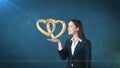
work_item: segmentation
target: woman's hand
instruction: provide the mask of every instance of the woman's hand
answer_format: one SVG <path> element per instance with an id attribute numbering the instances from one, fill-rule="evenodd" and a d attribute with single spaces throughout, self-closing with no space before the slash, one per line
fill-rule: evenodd
<path id="1" fill-rule="evenodd" d="M 49 41 L 59 43 L 61 41 L 58 39 L 46 39 Z"/>

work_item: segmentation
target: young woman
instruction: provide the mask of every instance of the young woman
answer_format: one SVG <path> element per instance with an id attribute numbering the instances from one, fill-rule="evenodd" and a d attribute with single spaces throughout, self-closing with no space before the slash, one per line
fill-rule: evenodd
<path id="1" fill-rule="evenodd" d="M 83 31 L 82 24 L 80 20 L 77 20 L 73 19 L 75 20 L 70 20 L 70 22 L 68 24 L 68 34 L 72 36 L 72 37 L 66 40 L 64 48 L 63 48 L 60 40 L 58 39 L 53 39 L 55 40 L 49 39 L 49 41 L 50 41 L 59 43 L 58 44 L 58 52 L 62 60 L 68 59 L 67 68 L 91 68 L 91 43 L 85 36 Z"/>

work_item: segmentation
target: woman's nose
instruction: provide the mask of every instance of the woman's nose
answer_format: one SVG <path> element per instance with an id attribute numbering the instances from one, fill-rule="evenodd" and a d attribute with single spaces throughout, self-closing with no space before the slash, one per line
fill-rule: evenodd
<path id="1" fill-rule="evenodd" d="M 66 29 L 69 30 L 69 28 Z"/>

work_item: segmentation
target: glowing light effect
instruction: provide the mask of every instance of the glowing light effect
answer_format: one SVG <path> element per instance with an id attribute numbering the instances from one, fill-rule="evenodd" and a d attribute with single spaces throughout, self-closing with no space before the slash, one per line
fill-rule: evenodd
<path id="1" fill-rule="evenodd" d="M 20 12 L 29 18 L 33 18 L 31 19 L 34 20 L 33 17 L 32 17 L 27 13 L 29 12 L 27 12 L 23 9 L 20 8 L 19 5 L 13 4 L 15 3 L 9 0 L 0 0 L 0 14 L 2 14 L 8 12 L 12 10 L 13 11 L 19 11 Z"/>
<path id="2" fill-rule="evenodd" d="M 7 2 L 6 4 L 7 0 L 0 0 L 0 8 L 3 8 L 7 6 Z"/>
<path id="3" fill-rule="evenodd" d="M 11 9 L 13 7 L 17 9 L 20 9 L 18 7 L 8 0 L 0 0 L 0 8 L 7 9 Z"/>

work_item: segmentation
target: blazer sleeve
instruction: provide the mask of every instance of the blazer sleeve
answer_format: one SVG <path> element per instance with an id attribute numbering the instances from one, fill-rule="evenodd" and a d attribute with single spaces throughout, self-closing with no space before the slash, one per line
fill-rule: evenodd
<path id="1" fill-rule="evenodd" d="M 91 68 L 91 42 L 88 40 L 87 39 L 85 46 L 85 58 L 86 64 L 86 68 Z"/>
<path id="2" fill-rule="evenodd" d="M 65 45 L 63 49 L 59 51 L 58 52 L 61 59 L 62 60 L 63 60 L 67 59 L 68 53 L 67 51 L 68 39 L 65 43 Z"/>

